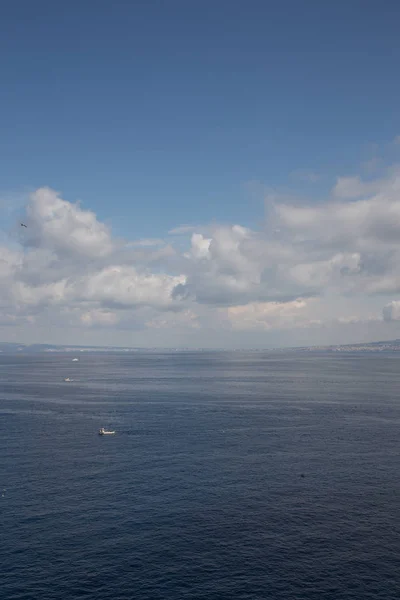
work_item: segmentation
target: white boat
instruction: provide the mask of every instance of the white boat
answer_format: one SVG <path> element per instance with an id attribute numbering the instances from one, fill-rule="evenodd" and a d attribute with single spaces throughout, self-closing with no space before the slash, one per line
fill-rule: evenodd
<path id="1" fill-rule="evenodd" d="M 99 429 L 99 435 L 111 435 L 115 434 L 115 431 L 108 431 L 103 428 L 105 427 L 103 427 Z"/>

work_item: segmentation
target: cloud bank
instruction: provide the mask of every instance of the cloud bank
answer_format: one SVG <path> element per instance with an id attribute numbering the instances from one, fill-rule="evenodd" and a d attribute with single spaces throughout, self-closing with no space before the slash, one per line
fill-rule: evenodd
<path id="1" fill-rule="evenodd" d="M 23 217 L 26 228 L 19 228 L 13 243 L 0 247 L 0 326 L 3 339 L 84 343 L 148 345 L 239 346 L 261 346 L 302 343 L 337 343 L 373 337 L 395 337 L 400 315 L 400 168 L 391 168 L 381 179 L 365 180 L 358 176 L 338 178 L 329 198 L 320 202 L 289 202 L 275 197 L 269 203 L 265 225 L 256 231 L 237 224 L 218 224 L 195 227 L 179 224 L 162 239 L 126 240 L 116 238 L 108 227 L 98 220 L 94 212 L 61 198 L 60 194 L 49 188 L 38 189 L 30 197 Z M 179 234 L 179 246 L 174 245 Z M 344 340 L 336 339 L 340 332 Z"/>

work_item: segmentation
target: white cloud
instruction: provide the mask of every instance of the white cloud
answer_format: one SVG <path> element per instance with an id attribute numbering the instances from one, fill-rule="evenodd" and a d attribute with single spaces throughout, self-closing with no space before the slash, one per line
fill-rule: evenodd
<path id="1" fill-rule="evenodd" d="M 280 205 L 276 206 L 277 219 L 281 226 L 285 227 L 292 235 L 294 241 L 312 242 L 314 246 L 325 247 L 335 244 L 342 251 L 350 249 L 368 249 L 376 250 L 375 245 L 380 244 L 388 248 L 392 245 L 397 247 L 400 230 L 400 172 L 396 171 L 391 177 L 381 182 L 379 189 L 372 197 L 349 201 L 332 201 L 321 205 L 311 206 Z"/>
<path id="2" fill-rule="evenodd" d="M 153 248 L 164 243 L 158 240 L 138 240 L 138 248 L 131 249 L 131 242 L 114 242 L 109 229 L 98 221 L 94 213 L 64 200 L 52 189 L 44 188 L 33 193 L 27 206 L 24 220 L 28 227 L 19 230 L 20 249 L 12 250 L 6 247 L 0 249 L 0 309 L 9 322 L 14 312 L 21 323 L 24 318 L 40 319 L 40 315 L 51 314 L 58 310 L 60 322 L 74 323 L 79 322 L 85 325 L 115 325 L 121 318 L 116 311 L 135 310 L 143 306 L 163 311 L 179 309 L 179 304 L 172 294 L 173 289 L 186 280 L 184 275 L 174 275 L 149 270 L 149 264 L 156 265 L 172 256 L 174 252 L 169 245 Z"/>
<path id="3" fill-rule="evenodd" d="M 82 323 L 87 326 L 99 325 L 110 326 L 115 325 L 118 321 L 118 316 L 114 313 L 110 311 L 106 311 L 96 309 L 83 312 L 80 317 Z"/>
<path id="4" fill-rule="evenodd" d="M 348 177 L 339 177 L 333 190 L 333 195 L 338 198 L 342 198 L 346 199 L 357 198 L 371 194 L 379 187 L 375 181 L 371 182 L 363 182 L 359 176 L 352 176 Z"/>
<path id="5" fill-rule="evenodd" d="M 232 335 L 249 336 L 267 336 L 280 331 L 286 336 L 295 331 L 320 329 L 327 342 L 346 327 L 360 333 L 363 327 L 382 335 L 400 319 L 400 301 L 393 300 L 393 295 L 400 294 L 400 169 L 392 168 L 383 179 L 365 182 L 359 177 L 339 178 L 330 201 L 301 203 L 275 198 L 269 201 L 268 222 L 259 231 L 237 224 L 216 224 L 174 230 L 185 235 L 181 238 L 124 240 L 112 238 L 110 229 L 99 221 L 93 212 L 63 199 L 50 188 L 38 189 L 30 198 L 24 219 L 28 227 L 18 229 L 19 244 L 0 248 L 0 328 L 36 332 L 58 327 L 61 343 L 67 331 L 84 332 L 98 341 L 96 330 L 103 330 L 103 343 L 117 343 L 124 338 L 124 331 L 135 331 L 135 337 L 168 345 L 168 339 L 196 345 L 209 339 L 212 345 Z"/>
<path id="6" fill-rule="evenodd" d="M 74 282 L 74 296 L 83 301 L 90 301 L 106 307 L 131 308 L 139 306 L 148 306 L 161 309 L 173 308 L 176 303 L 171 294 L 176 286 L 185 283 L 185 276 L 176 277 L 164 274 L 140 273 L 133 267 L 116 265 L 107 267 L 92 275 L 81 277 Z"/>
<path id="7" fill-rule="evenodd" d="M 243 306 L 229 307 L 227 310 L 227 315 L 234 329 L 245 330 L 253 329 L 260 330 L 264 330 L 299 327 L 310 325 L 320 321 L 311 319 L 305 310 L 310 301 L 299 299 L 285 303 L 271 302 L 254 302 Z"/>
<path id="8" fill-rule="evenodd" d="M 179 286 L 179 293 L 183 296 L 189 296 L 196 302 L 213 305 L 241 303 L 246 300 L 250 301 L 258 296 L 262 266 L 262 258 L 257 256 L 258 250 L 255 244 L 257 235 L 245 227 L 237 225 L 231 226 L 219 226 L 212 229 L 209 239 L 199 234 L 193 234 L 191 241 L 191 248 L 184 256 L 188 259 L 185 266 L 187 273 L 187 279 L 184 285 Z"/>
<path id="9" fill-rule="evenodd" d="M 395 321 L 400 321 L 400 300 L 394 300 L 389 303 L 385 306 L 384 307 L 382 312 L 383 314 L 383 319 L 388 322 Z"/>
<path id="10" fill-rule="evenodd" d="M 81 209 L 79 204 L 72 204 L 61 199 L 58 193 L 49 188 L 42 188 L 34 192 L 27 208 L 27 229 L 24 229 L 20 239 L 25 247 L 44 247 L 52 251 L 59 256 L 67 254 L 75 256 L 94 257 L 105 256 L 111 252 L 113 248 L 110 233 L 107 227 L 96 219 L 96 215 L 90 211 Z"/>
<path id="11" fill-rule="evenodd" d="M 201 234 L 197 233 L 193 233 L 191 240 L 191 247 L 189 252 L 184 255 L 188 258 L 201 259 L 203 258 L 210 259 L 210 246 L 212 239 L 207 239 Z"/>

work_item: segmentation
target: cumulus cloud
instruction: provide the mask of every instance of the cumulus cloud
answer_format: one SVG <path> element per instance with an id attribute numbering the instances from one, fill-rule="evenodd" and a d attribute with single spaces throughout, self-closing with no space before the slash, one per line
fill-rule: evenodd
<path id="1" fill-rule="evenodd" d="M 179 286 L 177 291 L 184 297 L 189 297 L 201 304 L 219 305 L 224 304 L 238 304 L 255 299 L 259 295 L 262 268 L 262 260 L 256 247 L 256 234 L 250 230 L 239 225 L 214 227 L 210 233 L 210 237 L 206 238 L 201 234 L 192 234 L 190 250 L 185 255 L 187 260 L 184 266 L 187 273 L 186 283 Z"/>
<path id="2" fill-rule="evenodd" d="M 298 253 L 297 265 L 289 271 L 296 274 L 305 270 L 309 273 L 308 280 L 311 281 L 317 270 L 323 285 L 339 287 L 343 292 L 374 294 L 393 293 L 400 289 L 400 246 L 400 173 L 396 171 L 380 183 L 379 190 L 371 197 L 348 201 L 332 201 L 316 206 L 302 206 L 280 205 L 276 207 L 276 218 L 281 228 L 285 229 Z M 336 267 L 340 266 L 339 278 Z"/>
<path id="3" fill-rule="evenodd" d="M 20 238 L 24 246 L 29 247 L 45 248 L 53 251 L 57 256 L 69 255 L 89 257 L 105 256 L 112 252 L 113 247 L 109 230 L 105 225 L 99 222 L 93 212 L 81 209 L 80 204 L 72 204 L 60 198 L 59 194 L 50 188 L 41 188 L 33 194 L 27 208 L 27 233 Z"/>
<path id="4" fill-rule="evenodd" d="M 388 322 L 395 321 L 400 321 L 400 300 L 394 300 L 396 301 L 392 301 L 385 306 L 384 307 L 382 312 L 383 314 L 383 319 Z"/>
<path id="5" fill-rule="evenodd" d="M 216 337 L 227 332 L 257 332 L 286 331 L 338 325 L 353 327 L 374 322 L 383 327 L 385 323 L 400 321 L 400 301 L 393 300 L 393 295 L 400 294 L 400 170 L 392 167 L 383 178 L 365 182 L 358 176 L 337 179 L 329 201 L 297 202 L 275 196 L 269 203 L 268 219 L 264 227 L 257 230 L 237 224 L 220 224 L 177 227 L 165 240 L 157 238 L 125 240 L 115 238 L 109 228 L 98 220 L 94 212 L 64 199 L 52 189 L 42 188 L 33 193 L 28 202 L 24 219 L 28 227 L 18 230 L 18 243 L 0 248 L 0 326 L 44 326 L 49 323 L 90 330 L 143 330 L 179 334 L 186 331 L 189 337 L 210 329 Z"/>
<path id="6" fill-rule="evenodd" d="M 269 302 L 253 302 L 243 306 L 229 307 L 227 310 L 227 315 L 233 328 L 235 329 L 244 330 L 254 329 L 259 330 L 281 329 L 297 327 L 304 327 L 320 323 L 319 320 L 310 318 L 310 314 L 306 310 L 310 301 L 306 301 L 302 299 L 298 299 L 287 303 Z"/>
<path id="7" fill-rule="evenodd" d="M 110 230 L 98 221 L 94 213 L 62 199 L 59 194 L 48 188 L 42 188 L 33 193 L 27 206 L 24 220 L 28 226 L 19 232 L 20 247 L 12 250 L 6 247 L 0 249 L 0 307 L 4 320 L 12 321 L 12 314 L 22 323 L 23 319 L 36 320 L 43 314 L 53 314 L 57 310 L 61 320 L 78 322 L 87 327 L 116 325 L 122 318 L 117 312 L 134 310 L 144 306 L 161 311 L 180 309 L 172 294 L 173 289 L 186 280 L 184 275 L 173 275 L 163 272 L 152 272 L 148 266 L 174 254 L 167 243 L 157 240 L 140 240 L 133 248 L 130 242 L 117 242 L 112 239 Z"/>
<path id="8" fill-rule="evenodd" d="M 72 283 L 74 297 L 82 301 L 91 301 L 103 307 L 117 308 L 121 309 L 142 306 L 149 306 L 154 308 L 163 309 L 173 308 L 174 304 L 172 292 L 176 286 L 185 282 L 185 276 L 173 276 L 162 274 L 140 273 L 134 267 L 122 266 L 114 266 L 105 268 L 89 276 L 83 276 Z"/>

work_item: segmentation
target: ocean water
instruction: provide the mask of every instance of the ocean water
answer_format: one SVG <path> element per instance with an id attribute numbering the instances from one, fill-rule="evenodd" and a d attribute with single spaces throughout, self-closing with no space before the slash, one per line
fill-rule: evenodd
<path id="1" fill-rule="evenodd" d="M 82 353 L 74 364 L 70 354 L 0 355 L 0 590 L 2 600 L 131 600 L 243 600 L 400 599 L 400 357 L 388 354 L 373 355 L 161 352 L 105 355 Z M 102 437 L 96 433 L 101 426 L 117 430 L 116 436 Z"/>

